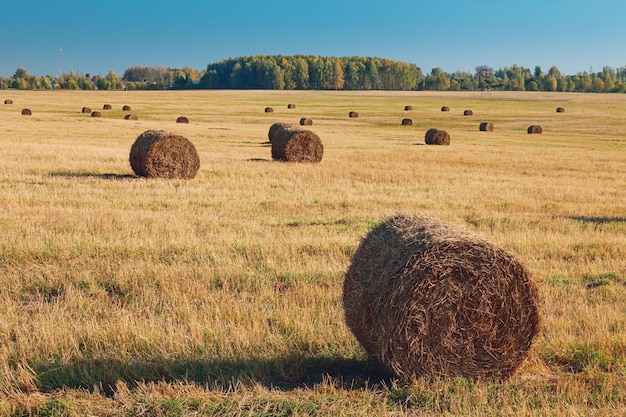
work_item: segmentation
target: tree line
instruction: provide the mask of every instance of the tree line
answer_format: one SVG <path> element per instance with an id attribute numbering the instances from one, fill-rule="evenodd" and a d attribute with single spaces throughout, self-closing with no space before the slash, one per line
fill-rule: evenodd
<path id="1" fill-rule="evenodd" d="M 459 71 L 448 73 L 439 68 L 434 68 L 426 76 L 415 64 L 374 57 L 328 57 L 305 55 L 257 55 L 253 56 L 226 59 L 209 65 L 202 71 L 187 67 L 178 69 L 161 66 L 133 66 L 126 69 L 123 75 L 117 75 L 112 71 L 105 75 L 78 74 L 73 71 L 57 76 L 33 76 L 25 68 L 18 68 L 11 77 L 0 77 L 0 89 L 71 89 L 94 90 L 191 89 L 259 89 L 292 90 L 387 90 L 478 91 L 482 90 L 619 93 L 626 93 L 626 66 L 615 69 L 606 66 L 599 72 L 585 71 L 572 75 L 563 75 L 555 65 L 545 72 L 537 65 L 533 70 L 515 65 L 497 69 L 485 65 L 476 67 L 474 73 Z"/>

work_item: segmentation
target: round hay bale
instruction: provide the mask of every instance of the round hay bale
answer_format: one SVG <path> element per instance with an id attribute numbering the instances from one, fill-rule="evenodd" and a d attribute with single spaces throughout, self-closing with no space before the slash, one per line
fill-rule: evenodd
<path id="1" fill-rule="evenodd" d="M 369 355 L 387 367 L 401 379 L 408 382 L 423 375 L 503 380 L 510 376 L 526 357 L 540 328 L 538 290 L 528 270 L 510 253 L 468 232 L 434 218 L 400 214 L 388 219 L 371 230 L 360 243 L 347 270 L 343 290 L 343 303 L 347 325 Z"/>
<path id="2" fill-rule="evenodd" d="M 294 109 L 296 108 L 296 104 L 288 104 L 288 109 Z"/>
<path id="3" fill-rule="evenodd" d="M 446 106 L 442 106 L 441 109 L 442 112 L 446 112 L 450 111 L 450 108 Z"/>
<path id="4" fill-rule="evenodd" d="M 10 99 L 6 99 L 4 102 L 5 105 L 9 105 L 13 104 L 13 101 Z"/>
<path id="5" fill-rule="evenodd" d="M 30 116 L 32 115 L 32 111 L 30 109 L 26 108 L 24 108 L 21 112 L 22 115 Z"/>
<path id="6" fill-rule="evenodd" d="M 349 117 L 352 118 L 358 118 L 359 116 L 358 112 L 352 111 L 349 112 Z"/>
<path id="7" fill-rule="evenodd" d="M 528 127 L 528 131 L 527 129 L 528 134 L 540 134 L 542 133 L 542 129 L 541 126 L 537 125 L 532 125 Z"/>
<path id="8" fill-rule="evenodd" d="M 184 123 L 188 124 L 189 123 L 189 119 L 188 118 L 184 116 L 181 116 L 176 119 L 176 123 Z"/>
<path id="9" fill-rule="evenodd" d="M 565 108 L 561 107 L 557 107 L 556 110 L 557 113 L 561 113 L 565 112 Z"/>
<path id="10" fill-rule="evenodd" d="M 446 131 L 434 128 L 431 128 L 426 132 L 425 137 L 425 143 L 428 145 L 450 145 L 450 136 Z"/>
<path id="11" fill-rule="evenodd" d="M 90 107 L 83 107 L 81 110 L 81 112 L 87 114 L 91 114 L 92 111 Z"/>
<path id="12" fill-rule="evenodd" d="M 123 111 L 131 111 L 131 106 L 127 105 L 123 105 L 122 110 Z"/>
<path id="13" fill-rule="evenodd" d="M 471 110 L 465 110 L 464 112 L 464 116 L 471 116 L 473 115 L 473 111 Z"/>
<path id="14" fill-rule="evenodd" d="M 97 118 L 102 117 L 102 113 L 98 111 L 94 111 L 91 113 L 91 117 L 93 118 Z"/>
<path id="15" fill-rule="evenodd" d="M 200 165 L 199 156 L 193 144 L 185 137 L 161 130 L 147 130 L 136 139 L 131 148 L 130 155 L 130 163 L 133 170 L 137 175 L 152 178 L 185 179 L 191 179 L 195 177 Z"/>
<path id="16" fill-rule="evenodd" d="M 268 134 L 271 144 L 271 153 L 274 160 L 293 162 L 308 162 L 317 163 L 321 161 L 323 156 L 323 145 L 319 137 L 313 132 L 283 123 L 274 123 L 270 128 Z"/>
<path id="17" fill-rule="evenodd" d="M 309 118 L 301 118 L 299 124 L 305 126 L 311 126 L 313 124 L 313 120 Z"/>
<path id="18" fill-rule="evenodd" d="M 138 116 L 133 114 L 128 114 L 126 115 L 125 115 L 124 119 L 127 120 L 138 120 Z"/>
<path id="19" fill-rule="evenodd" d="M 492 123 L 486 122 L 482 122 L 479 127 L 480 132 L 481 131 L 485 131 L 492 132 L 494 131 L 494 126 Z"/>
<path id="20" fill-rule="evenodd" d="M 112 109 L 112 105 L 110 104 L 104 104 L 103 106 L 103 110 L 110 110 Z"/>
<path id="21" fill-rule="evenodd" d="M 401 124 L 404 126 L 411 126 L 413 122 L 412 123 L 412 119 L 407 118 L 403 118 Z"/>
<path id="22" fill-rule="evenodd" d="M 264 109 L 265 113 L 273 113 L 274 111 L 275 110 L 271 107 L 267 107 Z"/>
<path id="23" fill-rule="evenodd" d="M 413 110 L 413 106 L 409 105 L 406 105 L 404 108 L 405 111 L 411 111 Z"/>

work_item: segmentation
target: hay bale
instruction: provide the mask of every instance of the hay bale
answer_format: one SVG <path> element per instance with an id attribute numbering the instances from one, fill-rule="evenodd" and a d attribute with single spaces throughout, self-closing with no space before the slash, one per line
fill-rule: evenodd
<path id="1" fill-rule="evenodd" d="M 13 101 L 10 99 L 6 99 L 4 102 L 5 105 L 9 105 L 13 104 Z"/>
<path id="2" fill-rule="evenodd" d="M 30 109 L 26 108 L 24 108 L 21 112 L 22 116 L 23 115 L 31 116 L 32 115 L 32 111 Z"/>
<path id="3" fill-rule="evenodd" d="M 81 112 L 87 114 L 91 114 L 92 110 L 91 108 L 87 107 L 83 107 L 81 110 Z"/>
<path id="4" fill-rule="evenodd" d="M 465 110 L 464 112 L 464 116 L 471 116 L 473 115 L 473 111 L 471 110 Z"/>
<path id="5" fill-rule="evenodd" d="M 138 120 L 138 116 L 133 114 L 128 114 L 126 115 L 125 115 L 124 119 L 127 120 Z"/>
<path id="6" fill-rule="evenodd" d="M 301 118 L 299 124 L 305 126 L 303 125 L 310 126 L 314 123 L 313 122 L 312 119 L 308 118 Z"/>
<path id="7" fill-rule="evenodd" d="M 441 109 L 442 112 L 446 112 L 450 111 L 450 108 L 446 106 L 442 106 Z"/>
<path id="8" fill-rule="evenodd" d="M 93 118 L 97 118 L 102 117 L 102 113 L 98 111 L 94 111 L 91 113 L 91 117 Z"/>
<path id="9" fill-rule="evenodd" d="M 147 130 L 136 139 L 131 148 L 130 155 L 130 163 L 133 170 L 137 175 L 152 178 L 185 179 L 195 178 L 200 165 L 199 156 L 193 144 L 185 137 L 161 130 Z"/>
<path id="10" fill-rule="evenodd" d="M 188 124 L 189 123 L 189 119 L 188 118 L 184 116 L 181 116 L 176 119 L 176 123 L 184 123 Z"/>
<path id="11" fill-rule="evenodd" d="M 270 128 L 268 134 L 271 144 L 271 153 L 274 160 L 293 162 L 308 162 L 317 163 L 321 161 L 323 156 L 323 145 L 319 137 L 313 132 L 283 123 L 274 123 Z"/>
<path id="12" fill-rule="evenodd" d="M 404 126 L 411 126 L 413 122 L 412 123 L 412 119 L 407 118 L 403 118 L 401 124 Z"/>
<path id="13" fill-rule="evenodd" d="M 359 116 L 358 112 L 352 111 L 349 112 L 349 117 L 352 118 L 358 118 Z"/>
<path id="14" fill-rule="evenodd" d="M 528 134 L 540 134 L 542 133 L 542 129 L 541 126 L 537 125 L 530 125 L 527 130 Z"/>
<path id="15" fill-rule="evenodd" d="M 131 106 L 127 105 L 123 105 L 122 110 L 123 111 L 131 111 Z"/>
<path id="16" fill-rule="evenodd" d="M 112 105 L 110 104 L 104 104 L 103 106 L 103 110 L 110 110 L 112 109 Z"/>
<path id="17" fill-rule="evenodd" d="M 446 131 L 434 128 L 431 128 L 426 132 L 425 137 L 425 143 L 428 145 L 450 145 L 450 136 Z"/>
<path id="18" fill-rule="evenodd" d="M 275 110 L 271 107 L 267 107 L 264 109 L 265 113 L 273 113 L 274 111 Z"/>
<path id="19" fill-rule="evenodd" d="M 482 122 L 479 127 L 480 132 L 481 131 L 485 131 L 492 132 L 494 131 L 494 126 L 492 123 L 486 122 Z"/>
<path id="20" fill-rule="evenodd" d="M 288 104 L 288 109 L 295 109 L 296 107 L 296 105 L 294 104 Z"/>
<path id="21" fill-rule="evenodd" d="M 557 113 L 561 113 L 565 112 L 565 108 L 561 107 L 557 107 L 556 110 Z"/>
<path id="22" fill-rule="evenodd" d="M 406 105 L 404 108 L 405 111 L 411 111 L 413 110 L 413 106 L 409 105 Z"/>
<path id="23" fill-rule="evenodd" d="M 407 382 L 424 375 L 503 380 L 510 376 L 527 356 L 540 327 L 538 292 L 529 272 L 512 254 L 472 234 L 434 218 L 400 214 L 386 220 L 371 230 L 362 240 L 353 257 L 345 278 L 343 296 L 346 323 L 368 354 L 394 372 L 396 376 Z"/>

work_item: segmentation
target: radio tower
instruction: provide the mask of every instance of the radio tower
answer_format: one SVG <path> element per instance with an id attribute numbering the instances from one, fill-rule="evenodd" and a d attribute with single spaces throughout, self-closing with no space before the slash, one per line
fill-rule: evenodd
<path id="1" fill-rule="evenodd" d="M 59 72 L 58 74 L 60 78 L 62 74 L 62 49 L 63 48 L 59 47 L 58 52 L 58 67 Z"/>

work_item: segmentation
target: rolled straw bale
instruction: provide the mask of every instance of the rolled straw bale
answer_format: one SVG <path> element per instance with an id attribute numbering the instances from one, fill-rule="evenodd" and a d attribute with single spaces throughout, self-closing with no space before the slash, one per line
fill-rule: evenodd
<path id="1" fill-rule="evenodd" d="M 358 112 L 354 111 L 350 111 L 349 113 L 349 117 L 352 118 L 358 118 L 359 116 Z"/>
<path id="2" fill-rule="evenodd" d="M 131 111 L 131 106 L 127 105 L 123 105 L 122 110 L 123 111 Z"/>
<path id="3" fill-rule="evenodd" d="M 267 107 L 264 109 L 265 113 L 270 113 L 274 112 L 274 109 L 271 107 Z"/>
<path id="4" fill-rule="evenodd" d="M 5 105 L 8 105 L 13 104 L 13 101 L 10 99 L 6 99 L 4 102 Z"/>
<path id="5" fill-rule="evenodd" d="M 411 126 L 413 122 L 412 123 L 412 119 L 407 118 L 403 118 L 401 124 L 404 126 Z"/>
<path id="6" fill-rule="evenodd" d="M 362 240 L 353 257 L 344 281 L 343 300 L 346 324 L 370 356 L 387 367 L 405 382 L 424 375 L 478 379 L 503 380 L 510 376 L 526 357 L 540 328 L 538 290 L 528 270 L 510 253 L 468 232 L 434 218 L 400 214 L 388 219 L 372 229 Z"/>
<path id="7" fill-rule="evenodd" d="M 181 116 L 176 119 L 176 123 L 184 123 L 188 124 L 189 123 L 189 119 L 188 118 L 184 116 Z"/>
<path id="8" fill-rule="evenodd" d="M 288 109 L 294 109 L 296 108 L 296 104 L 288 104 Z"/>
<path id="9" fill-rule="evenodd" d="M 431 128 L 426 132 L 425 137 L 425 143 L 428 145 L 450 145 L 450 136 L 446 131 L 434 128 Z"/>
<path id="10" fill-rule="evenodd" d="M 528 131 L 527 129 L 528 134 L 540 134 L 542 133 L 542 129 L 541 126 L 537 125 L 532 125 L 528 127 Z"/>
<path id="11" fill-rule="evenodd" d="M 138 116 L 133 114 L 128 114 L 126 115 L 125 115 L 124 119 L 127 120 L 138 120 Z"/>
<path id="12" fill-rule="evenodd" d="M 112 105 L 110 104 L 104 104 L 103 106 L 103 110 L 110 110 L 112 109 Z"/>
<path id="13" fill-rule="evenodd" d="M 464 116 L 471 116 L 473 115 L 473 111 L 471 110 L 465 110 L 464 112 Z"/>
<path id="14" fill-rule="evenodd" d="M 81 110 L 82 113 L 91 114 L 92 111 L 90 107 L 83 107 Z"/>
<path id="15" fill-rule="evenodd" d="M 31 116 L 32 115 L 32 111 L 30 109 L 26 108 L 24 108 L 21 112 L 22 116 L 23 115 Z"/>
<path id="16" fill-rule="evenodd" d="M 556 110 L 556 112 L 561 113 L 565 112 L 565 108 L 561 107 L 557 107 Z"/>
<path id="17" fill-rule="evenodd" d="M 404 108 L 405 111 L 409 111 L 413 110 L 413 106 L 409 105 L 406 105 Z"/>
<path id="18" fill-rule="evenodd" d="M 102 113 L 98 111 L 94 111 L 91 113 L 91 117 L 93 118 L 97 118 L 102 117 Z"/>
<path id="19" fill-rule="evenodd" d="M 300 125 L 307 126 L 311 126 L 313 124 L 313 120 L 309 118 L 301 118 L 300 121 Z"/>
<path id="20" fill-rule="evenodd" d="M 479 130 L 482 131 L 486 131 L 490 132 L 494 131 L 494 126 L 492 123 L 486 122 L 482 122 L 479 127 Z"/>
<path id="21" fill-rule="evenodd" d="M 193 144 L 185 137 L 161 130 L 147 130 L 140 135 L 132 145 L 130 153 L 130 163 L 133 170 L 137 175 L 152 178 L 185 179 L 195 178 L 200 165 L 199 156 Z"/>
<path id="22" fill-rule="evenodd" d="M 274 123 L 270 128 L 268 135 L 272 146 L 271 153 L 274 160 L 293 162 L 308 162 L 317 163 L 321 161 L 323 156 L 323 145 L 318 135 L 310 131 L 284 123 Z"/>
<path id="23" fill-rule="evenodd" d="M 450 108 L 446 106 L 442 106 L 441 109 L 442 112 L 446 112 L 450 111 Z"/>

